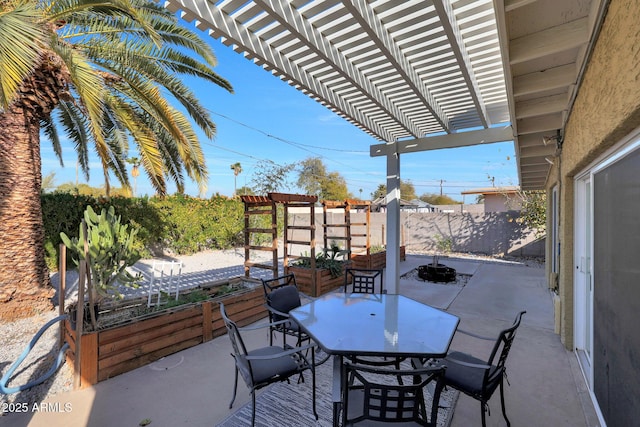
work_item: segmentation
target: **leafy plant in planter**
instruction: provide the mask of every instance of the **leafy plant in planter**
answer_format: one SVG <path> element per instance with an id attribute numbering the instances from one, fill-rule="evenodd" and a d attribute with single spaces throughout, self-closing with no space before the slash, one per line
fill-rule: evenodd
<path id="1" fill-rule="evenodd" d="M 386 247 L 381 245 L 372 245 L 370 248 L 369 253 L 372 254 L 378 253 L 386 251 Z"/>
<path id="2" fill-rule="evenodd" d="M 122 294 L 118 290 L 119 286 L 137 288 L 142 274 L 133 275 L 127 268 L 134 265 L 140 258 L 138 251 L 134 248 L 134 240 L 138 229 L 130 228 L 128 224 L 121 223 L 121 217 L 116 215 L 113 206 L 102 210 L 100 216 L 88 205 L 83 215 L 86 223 L 86 236 L 84 226 L 80 224 L 79 237 L 71 238 L 64 233 L 59 234 L 63 242 L 72 252 L 74 263 L 79 266 L 81 261 L 87 261 L 91 273 L 89 279 L 89 302 L 99 304 L 104 298 L 122 298 Z M 96 325 L 94 313 L 91 311 L 91 319 L 95 330 Z"/>
<path id="3" fill-rule="evenodd" d="M 316 269 L 328 269 L 333 279 L 341 275 L 343 271 L 343 267 L 346 262 L 345 258 L 349 252 L 345 250 L 341 250 L 339 246 L 334 241 L 329 248 L 325 248 L 322 253 L 315 256 L 315 265 Z M 305 257 L 291 264 L 294 266 L 307 268 L 311 268 L 311 257 Z"/>

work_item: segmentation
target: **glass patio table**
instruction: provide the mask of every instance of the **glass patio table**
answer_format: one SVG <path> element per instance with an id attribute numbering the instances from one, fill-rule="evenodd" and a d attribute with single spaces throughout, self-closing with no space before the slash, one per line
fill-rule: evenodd
<path id="1" fill-rule="evenodd" d="M 327 353 L 333 356 L 333 423 L 337 426 L 341 398 L 340 381 L 342 358 L 348 356 L 412 357 L 429 357 L 440 358 L 446 355 L 459 322 L 458 317 L 401 295 L 384 294 L 380 295 L 360 294 L 330 293 L 318 298 L 309 303 L 291 311 L 290 315 L 311 338 Z"/>

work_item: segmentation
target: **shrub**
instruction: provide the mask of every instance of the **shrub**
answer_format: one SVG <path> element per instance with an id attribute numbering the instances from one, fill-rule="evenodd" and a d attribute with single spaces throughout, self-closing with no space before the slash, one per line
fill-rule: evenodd
<path id="1" fill-rule="evenodd" d="M 189 254 L 208 249 L 224 249 L 243 244 L 243 205 L 241 201 L 218 196 L 208 199 L 202 199 L 179 195 L 162 198 L 154 197 L 132 198 L 122 197 L 102 198 L 64 193 L 42 194 L 42 204 L 45 233 L 46 262 L 51 271 L 57 270 L 59 261 L 58 247 L 61 242 L 60 233 L 64 233 L 71 238 L 77 238 L 80 223 L 85 209 L 90 205 L 97 213 L 109 205 L 113 206 L 120 216 L 123 224 L 129 224 L 138 231 L 132 244 L 144 259 L 168 251 L 180 254 Z M 69 259 L 68 265 L 73 266 Z"/>

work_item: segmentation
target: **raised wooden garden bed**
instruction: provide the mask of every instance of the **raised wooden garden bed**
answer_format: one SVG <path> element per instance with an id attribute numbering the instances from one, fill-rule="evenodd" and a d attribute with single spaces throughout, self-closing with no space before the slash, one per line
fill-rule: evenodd
<path id="1" fill-rule="evenodd" d="M 219 312 L 219 302 L 223 302 L 229 315 L 239 326 L 245 326 L 265 317 L 263 289 L 257 286 L 251 289 L 243 289 L 230 294 L 195 303 L 186 304 L 157 312 L 94 332 L 90 332 L 82 335 L 81 352 L 81 388 L 148 364 L 163 357 L 210 340 L 227 333 Z M 65 322 L 65 337 L 70 346 L 67 356 L 67 363 L 74 367 L 76 341 L 76 333 L 71 328 L 69 322 Z"/>
<path id="2" fill-rule="evenodd" d="M 386 251 L 381 251 L 369 255 L 363 254 L 356 254 L 352 255 L 351 260 L 352 266 L 353 268 L 370 269 L 378 269 L 386 267 Z M 405 246 L 400 246 L 400 258 L 403 262 L 406 258 Z"/>
<path id="3" fill-rule="evenodd" d="M 293 273 L 296 278 L 296 282 L 300 291 L 310 296 L 316 297 L 327 293 L 343 286 L 344 282 L 344 268 L 341 274 L 336 277 L 332 277 L 330 271 L 327 269 L 317 269 L 313 270 L 307 267 L 291 266 L 287 266 L 287 273 Z M 313 275 L 315 275 L 315 286 L 313 286 Z"/>

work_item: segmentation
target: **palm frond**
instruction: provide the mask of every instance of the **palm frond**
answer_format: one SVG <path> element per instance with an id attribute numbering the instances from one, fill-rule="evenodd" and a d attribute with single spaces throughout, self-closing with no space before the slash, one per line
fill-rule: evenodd
<path id="1" fill-rule="evenodd" d="M 54 153 L 58 159 L 61 167 L 64 167 L 64 162 L 63 162 L 61 145 L 59 137 L 57 130 L 56 124 L 51 115 L 50 115 L 41 119 L 41 128 L 43 132 L 51 142 L 53 147 Z"/>
<path id="2" fill-rule="evenodd" d="M 59 0 L 51 2 L 47 10 L 47 18 L 52 22 L 73 18 L 74 14 L 85 11 L 89 11 L 98 15 L 108 16 L 124 19 L 130 19 L 146 32 L 146 36 L 153 41 L 156 45 L 161 45 L 161 38 L 150 23 L 144 16 L 139 14 L 138 6 L 140 1 L 147 2 L 147 0 Z"/>
<path id="3" fill-rule="evenodd" d="M 52 47 L 67 65 L 70 75 L 71 82 L 78 95 L 87 118 L 92 137 L 96 146 L 96 151 L 102 162 L 104 168 L 108 157 L 108 148 L 105 141 L 102 128 L 102 120 L 104 115 L 103 106 L 103 99 L 105 95 L 105 89 L 103 81 L 92 66 L 90 61 L 79 52 L 68 45 L 64 43 L 53 43 Z"/>
<path id="4" fill-rule="evenodd" d="M 5 108 L 13 101 L 21 84 L 37 64 L 42 49 L 45 44 L 45 31 L 38 23 L 41 16 L 34 3 L 25 1 L 16 3 L 15 8 L 8 7 L 0 12 L 0 107 Z"/>
<path id="5" fill-rule="evenodd" d="M 141 80 L 145 81 L 153 79 L 156 83 L 169 91 L 175 99 L 181 103 L 198 126 L 204 131 L 208 138 L 213 138 L 215 134 L 215 123 L 211 120 L 209 112 L 203 107 L 197 97 L 189 89 L 179 77 L 166 70 L 181 69 L 175 66 L 175 62 L 165 61 L 162 55 L 157 55 L 154 46 L 144 46 L 139 43 L 131 43 L 118 44 L 118 48 L 106 49 L 99 47 L 88 49 L 87 51 L 101 67 L 121 76 L 125 75 L 137 76 L 135 81 Z M 129 64 L 127 72 L 121 71 L 121 66 L 124 62 Z M 214 74 L 212 69 L 209 74 Z M 133 84 L 130 80 L 129 84 Z"/>
<path id="6" fill-rule="evenodd" d="M 67 136 L 74 144 L 78 159 L 78 165 L 82 171 L 85 179 L 89 180 L 89 151 L 88 147 L 89 141 L 89 133 L 88 124 L 85 116 L 79 108 L 71 102 L 62 100 L 57 111 L 64 130 Z"/>
<path id="7" fill-rule="evenodd" d="M 111 113 L 117 120 L 132 136 L 136 140 L 141 161 L 141 165 L 146 172 L 154 188 L 161 194 L 166 193 L 166 184 L 164 177 L 163 159 L 158 146 L 157 135 L 149 123 L 148 115 L 142 114 L 131 106 L 132 105 L 116 97 L 108 97 L 107 102 Z"/>

